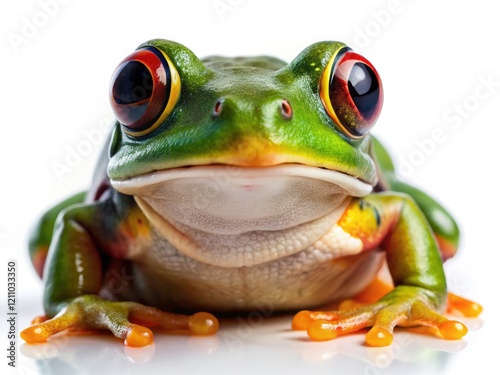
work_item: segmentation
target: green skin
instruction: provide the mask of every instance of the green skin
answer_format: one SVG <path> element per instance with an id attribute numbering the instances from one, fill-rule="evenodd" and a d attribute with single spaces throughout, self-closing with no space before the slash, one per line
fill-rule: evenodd
<path id="1" fill-rule="evenodd" d="M 431 319 L 444 308 L 447 292 L 436 236 L 456 248 L 459 234 L 456 224 L 444 208 L 422 192 L 397 180 L 391 160 L 384 148 L 375 138 L 369 135 L 360 140 L 352 139 L 339 130 L 326 111 L 320 98 L 318 88 L 324 69 L 336 51 L 345 46 L 336 42 L 321 42 L 308 47 L 289 64 L 274 58 L 264 57 L 231 59 L 218 57 L 201 60 L 181 44 L 163 40 L 153 40 L 142 46 L 153 46 L 165 53 L 178 71 L 181 82 L 180 96 L 172 112 L 162 124 L 150 134 L 137 138 L 126 135 L 118 122 L 109 143 L 109 154 L 104 154 L 97 169 L 94 187 L 84 200 L 82 195 L 62 203 L 43 217 L 30 242 L 30 251 L 34 259 L 44 258 L 39 254 L 49 247 L 43 275 L 45 286 L 44 303 L 46 316 L 53 317 L 63 311 L 71 311 L 72 317 L 66 326 L 109 329 L 118 337 L 125 338 L 130 328 L 131 309 L 127 302 L 112 305 L 100 296 L 113 264 L 112 259 L 130 259 L 130 248 L 143 240 L 142 233 L 147 233 L 151 225 L 132 196 L 120 193 L 109 186 L 109 179 L 118 180 L 174 168 L 199 165 L 234 165 L 243 167 L 263 164 L 269 154 L 275 155 L 272 163 L 294 163 L 338 171 L 374 186 L 375 192 L 359 199 L 374 205 L 385 219 L 394 223 L 391 233 L 380 235 L 378 242 L 384 248 L 396 288 L 380 301 L 358 313 L 358 319 L 370 312 L 365 325 L 383 324 L 389 330 L 400 321 L 403 315 L 411 321 L 418 322 Z M 293 117 L 285 120 L 277 109 L 284 97 L 293 105 Z M 214 106 L 219 98 L 224 98 L 224 112 L 216 118 L 212 115 Z M 339 326 L 353 319 L 353 315 L 346 314 Z M 410 310 L 418 311 L 419 316 L 411 316 Z M 138 222 L 147 228 L 136 228 Z"/>

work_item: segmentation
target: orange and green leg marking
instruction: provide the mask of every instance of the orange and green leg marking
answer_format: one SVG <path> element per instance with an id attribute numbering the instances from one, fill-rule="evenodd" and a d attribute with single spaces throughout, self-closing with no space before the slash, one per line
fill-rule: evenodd
<path id="1" fill-rule="evenodd" d="M 431 327 L 444 339 L 459 339 L 467 333 L 467 328 L 463 323 L 448 319 L 442 315 L 448 301 L 448 309 L 457 310 L 468 316 L 477 316 L 482 308 L 475 303 L 447 293 L 442 261 L 434 234 L 422 212 L 414 201 L 406 196 L 382 193 L 373 195 L 352 202 L 338 223 L 346 232 L 362 240 L 365 252 L 377 248 L 382 248 L 386 253 L 387 264 L 395 286 L 377 280 L 369 286 L 354 300 L 343 301 L 335 311 L 301 311 L 293 318 L 292 329 L 305 330 L 311 339 L 319 341 L 330 340 L 340 335 L 371 327 L 365 338 L 366 344 L 370 346 L 384 346 L 392 344 L 394 327 L 424 326 Z"/>
<path id="2" fill-rule="evenodd" d="M 76 297 L 62 312 L 52 319 L 47 320 L 43 319 L 35 322 L 35 324 L 21 332 L 21 336 L 27 343 L 39 343 L 44 342 L 53 335 L 60 332 L 75 330 L 103 329 L 111 331 L 115 336 L 124 340 L 125 345 L 136 347 L 146 346 L 153 342 L 153 334 L 149 327 L 158 326 L 165 330 L 172 331 L 186 330 L 195 335 L 210 335 L 217 332 L 219 325 L 218 321 L 212 314 L 201 312 L 190 316 L 186 315 L 168 313 L 155 308 L 131 302 L 113 302 L 104 300 L 94 295 Z"/>
<path id="3" fill-rule="evenodd" d="M 306 330 L 309 337 L 315 341 L 331 340 L 339 335 L 357 331 L 367 327 L 373 327 L 365 338 L 368 346 L 386 346 L 391 344 L 393 337 L 390 317 L 386 318 L 385 327 L 380 320 L 378 325 L 372 320 L 358 318 L 364 315 L 373 315 L 373 304 L 395 288 L 377 277 L 373 282 L 354 299 L 342 301 L 336 311 L 301 311 L 294 316 L 291 327 L 295 330 Z M 412 312 L 414 317 L 413 321 L 403 321 L 399 323 L 406 326 L 419 325 L 435 328 L 432 332 L 446 339 L 461 339 L 467 332 L 467 328 L 463 323 L 453 320 L 449 320 L 437 313 L 424 309 L 419 313 L 418 308 Z M 480 315 L 482 308 L 479 304 L 448 292 L 447 312 L 460 315 L 469 318 L 474 318 Z M 358 321 L 349 320 L 349 316 L 356 317 Z"/>
<path id="4" fill-rule="evenodd" d="M 62 331 L 87 330 L 108 330 L 130 346 L 144 346 L 153 342 L 153 334 L 149 327 L 158 326 L 166 330 L 186 330 L 197 335 L 207 335 L 215 333 L 218 329 L 219 323 L 213 315 L 206 313 L 198 313 L 191 316 L 167 313 L 155 308 L 132 302 L 116 302 L 103 299 L 98 296 L 103 284 L 103 256 L 98 247 L 103 244 L 117 254 L 128 245 L 129 241 L 148 241 L 149 231 L 141 226 L 136 225 L 141 218 L 137 208 L 123 207 L 122 211 L 128 220 L 110 216 L 109 212 L 120 212 L 120 210 L 110 210 L 109 203 L 97 202 L 96 203 L 75 205 L 68 209 L 54 222 L 45 221 L 46 225 L 54 227 L 54 236 L 46 241 L 38 241 L 38 244 L 51 243 L 44 272 L 45 286 L 44 302 L 46 314 L 52 319 L 41 318 L 30 327 L 21 332 L 21 337 L 29 343 L 45 342 L 49 337 Z M 103 215 L 102 210 L 107 210 L 108 215 Z M 134 223 L 134 232 L 129 228 Z M 105 216 L 106 222 L 99 221 Z"/>

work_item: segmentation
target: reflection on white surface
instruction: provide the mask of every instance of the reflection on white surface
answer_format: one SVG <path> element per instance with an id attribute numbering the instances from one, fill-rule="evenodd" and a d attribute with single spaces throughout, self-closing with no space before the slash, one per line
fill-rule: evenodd
<path id="1" fill-rule="evenodd" d="M 364 346 L 364 333 L 347 335 L 328 342 L 310 342 L 304 332 L 290 330 L 291 315 L 270 318 L 264 322 L 250 322 L 243 317 L 221 320 L 221 329 L 217 335 L 205 337 L 196 337 L 181 333 L 175 334 L 156 332 L 154 345 L 143 348 L 129 348 L 110 334 L 78 335 L 57 335 L 44 344 L 31 345 L 23 343 L 20 347 L 20 369 L 22 373 L 61 374 L 155 373 L 176 374 L 254 374 L 258 373 L 315 374 L 428 374 L 443 374 L 449 360 L 467 347 L 467 340 L 447 341 L 430 336 L 398 330 L 392 347 L 372 348 Z M 471 329 L 481 324 L 480 319 L 466 322 Z"/>

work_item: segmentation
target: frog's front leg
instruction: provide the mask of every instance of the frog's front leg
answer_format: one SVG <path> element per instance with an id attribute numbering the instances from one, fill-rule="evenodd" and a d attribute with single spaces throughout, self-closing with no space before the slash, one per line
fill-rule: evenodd
<path id="1" fill-rule="evenodd" d="M 137 241 L 147 242 L 147 221 L 136 207 L 123 205 L 118 209 L 111 200 L 91 204 L 74 206 L 60 215 L 54 233 L 44 274 L 45 282 L 44 304 L 46 315 L 52 319 L 34 325 L 21 332 L 21 337 L 26 341 L 32 343 L 44 342 L 51 336 L 61 331 L 75 329 L 106 329 L 125 341 L 126 346 L 144 346 L 153 341 L 153 334 L 147 326 L 159 325 L 168 330 L 188 329 L 195 334 L 211 334 L 218 330 L 218 320 L 210 314 L 200 313 L 190 316 L 167 313 L 151 307 L 132 302 L 118 302 L 105 300 L 99 296 L 103 283 L 104 269 L 102 248 L 109 254 L 118 256 L 134 242 L 134 246 L 140 246 Z"/>
<path id="2" fill-rule="evenodd" d="M 467 333 L 467 329 L 462 323 L 449 320 L 441 315 L 445 308 L 447 294 L 445 277 L 438 248 L 431 229 L 424 216 L 414 201 L 406 195 L 398 195 L 394 193 L 382 193 L 371 195 L 365 198 L 353 201 L 338 224 L 347 232 L 361 239 L 364 245 L 364 252 L 379 248 L 386 251 L 387 263 L 394 282 L 395 288 L 373 304 L 327 312 L 301 311 L 294 317 L 293 324 L 294 329 L 307 329 L 309 337 L 316 340 L 329 340 L 340 334 L 359 330 L 366 327 L 372 327 L 366 336 L 366 343 L 371 346 L 385 346 L 392 342 L 394 326 L 426 325 L 435 328 L 446 339 L 459 339 Z"/>

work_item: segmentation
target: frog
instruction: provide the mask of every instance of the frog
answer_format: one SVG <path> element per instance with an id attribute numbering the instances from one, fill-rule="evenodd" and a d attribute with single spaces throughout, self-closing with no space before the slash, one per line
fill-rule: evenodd
<path id="1" fill-rule="evenodd" d="M 368 346 L 386 346 L 392 344 L 395 327 L 424 326 L 442 339 L 460 339 L 467 334 L 466 324 L 444 315 L 451 310 L 466 316 L 478 316 L 483 308 L 477 303 L 448 292 L 442 263 L 456 254 L 460 233 L 457 222 L 443 206 L 425 192 L 399 179 L 388 150 L 371 132 L 381 113 L 384 94 L 380 75 L 371 62 L 344 43 L 335 41 L 316 42 L 303 50 L 289 63 L 271 56 L 230 57 L 215 55 L 201 59 L 181 43 L 157 38 L 144 43 L 120 62 L 111 78 L 109 98 L 116 120 L 97 164 L 90 189 L 66 199 L 42 215 L 30 237 L 29 248 L 33 266 L 44 282 L 44 314 L 20 334 L 27 343 L 40 343 L 61 332 L 106 330 L 133 348 L 154 343 L 153 330 L 186 330 L 195 335 L 213 335 L 219 330 L 219 316 L 262 310 L 263 306 L 274 313 L 294 313 L 290 329 L 305 331 L 312 341 L 324 341 L 366 328 L 365 341 Z M 390 278 L 380 276 L 383 269 Z"/>

